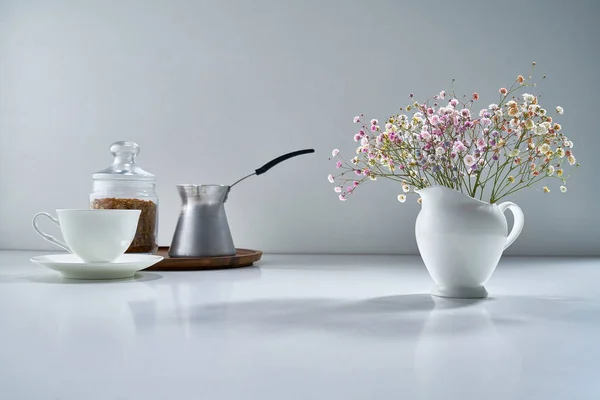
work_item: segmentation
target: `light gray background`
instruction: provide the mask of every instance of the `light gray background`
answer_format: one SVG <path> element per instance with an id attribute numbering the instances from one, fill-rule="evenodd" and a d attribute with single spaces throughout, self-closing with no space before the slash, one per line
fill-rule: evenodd
<path id="1" fill-rule="evenodd" d="M 550 196 L 534 190 L 517 193 L 511 199 L 522 207 L 527 217 L 524 232 L 507 254 L 600 254 L 598 152 L 599 1 L 337 1 L 60 1 L 0 1 L 0 249 L 56 249 L 34 234 L 29 223 L 35 211 L 87 207 L 92 173 L 110 164 L 109 144 L 118 140 L 134 140 L 142 146 L 138 164 L 157 175 L 160 201 L 160 245 L 169 245 L 181 205 L 174 185 L 178 183 L 231 183 L 279 154 L 313 146 L 317 153 L 293 160 L 235 187 L 226 206 L 236 245 L 272 252 L 346 253 L 417 253 L 413 224 L 419 208 L 413 197 L 403 206 L 395 200 L 400 188 L 390 182 L 376 181 L 341 204 L 325 178 L 334 168 L 328 157 L 335 146 L 347 154 L 355 150 L 353 116 L 361 112 L 381 120 L 404 105 L 409 91 L 422 98 L 447 88 L 454 77 L 460 93 L 480 92 L 483 106 L 497 99 L 496 91 L 520 73 L 529 74 L 531 60 L 538 63 L 538 72 L 549 77 L 539 90 L 548 109 L 559 103 L 566 111 L 560 122 L 575 144 L 574 151 L 582 166 L 571 178 L 568 193 L 561 195 L 555 186 Z"/>

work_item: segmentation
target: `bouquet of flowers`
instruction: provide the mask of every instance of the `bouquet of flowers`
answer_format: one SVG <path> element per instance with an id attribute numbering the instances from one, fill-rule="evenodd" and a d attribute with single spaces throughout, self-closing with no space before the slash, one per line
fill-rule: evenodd
<path id="1" fill-rule="evenodd" d="M 361 124 L 361 128 L 354 135 L 354 141 L 359 143 L 354 157 L 349 160 L 342 159 L 337 148 L 331 152 L 340 173 L 328 175 L 328 181 L 335 184 L 334 190 L 343 202 L 366 181 L 387 178 L 401 183 L 403 193 L 397 196 L 400 202 L 406 202 L 406 194 L 434 185 L 443 185 L 492 204 L 519 190 L 530 187 L 545 179 L 557 179 L 560 192 L 566 192 L 567 168 L 578 164 L 572 151 L 573 143 L 563 134 L 562 127 L 550 114 L 563 115 L 563 108 L 557 105 L 551 113 L 541 106 L 540 97 L 529 93 L 516 94 L 526 88 L 537 86 L 529 79 L 519 75 L 510 88 L 499 88 L 498 104 L 491 104 L 474 112 L 475 105 L 479 98 L 478 92 L 458 99 L 454 91 L 454 80 L 451 95 L 443 91 L 423 102 L 417 102 L 411 92 L 409 105 L 400 109 L 400 113 L 390 116 L 381 127 L 378 119 L 371 119 L 368 124 L 362 114 L 354 118 L 354 123 Z M 542 191 L 549 194 L 550 188 L 543 185 Z"/>

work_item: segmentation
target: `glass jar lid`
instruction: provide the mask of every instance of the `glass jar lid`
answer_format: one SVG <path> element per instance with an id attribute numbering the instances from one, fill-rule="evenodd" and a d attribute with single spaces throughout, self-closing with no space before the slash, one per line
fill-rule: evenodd
<path id="1" fill-rule="evenodd" d="M 119 141 L 114 143 L 110 147 L 110 151 L 114 157 L 112 165 L 93 174 L 93 179 L 116 180 L 127 180 L 150 181 L 155 181 L 155 176 L 139 167 L 135 163 L 135 159 L 140 150 L 139 144 L 129 141 Z"/>

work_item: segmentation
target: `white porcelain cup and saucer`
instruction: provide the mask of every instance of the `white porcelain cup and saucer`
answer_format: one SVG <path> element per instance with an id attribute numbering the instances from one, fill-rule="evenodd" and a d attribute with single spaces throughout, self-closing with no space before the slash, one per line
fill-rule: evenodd
<path id="1" fill-rule="evenodd" d="M 37 213 L 33 218 L 32 222 L 34 230 L 46 240 L 68 251 L 71 254 L 57 254 L 32 257 L 30 261 L 60 272 L 64 278 L 78 279 L 120 279 L 133 277 L 137 271 L 147 268 L 164 258 L 160 256 L 145 254 L 124 254 L 134 239 L 141 210 L 87 209 L 60 209 L 56 211 L 58 218 L 44 212 Z M 42 231 L 39 226 L 39 220 L 42 216 L 46 217 L 60 228 L 64 242 Z"/>

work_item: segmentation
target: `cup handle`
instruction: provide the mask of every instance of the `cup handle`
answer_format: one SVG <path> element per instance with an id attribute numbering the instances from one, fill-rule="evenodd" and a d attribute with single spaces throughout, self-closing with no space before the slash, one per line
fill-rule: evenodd
<path id="1" fill-rule="evenodd" d="M 508 236 L 504 250 L 508 248 L 518 237 L 522 231 L 524 224 L 524 215 L 520 207 L 514 203 L 510 202 L 504 202 L 498 205 L 498 206 L 503 213 L 508 209 L 513 213 L 514 218 L 514 222 L 513 227 Z"/>
<path id="2" fill-rule="evenodd" d="M 38 225 L 38 221 L 37 221 L 39 217 L 44 216 L 48 218 L 56 225 L 60 228 L 60 224 L 58 219 L 49 214 L 45 212 L 38 212 L 33 218 L 32 222 L 34 230 L 46 240 L 58 246 L 71 253 L 71 251 L 67 244 L 61 241 L 50 235 L 43 232 Z"/>

